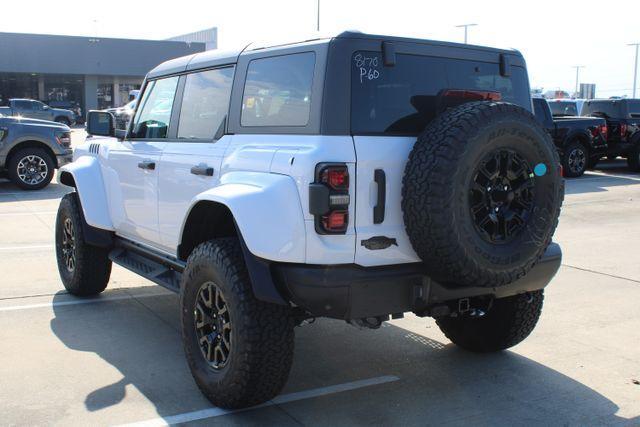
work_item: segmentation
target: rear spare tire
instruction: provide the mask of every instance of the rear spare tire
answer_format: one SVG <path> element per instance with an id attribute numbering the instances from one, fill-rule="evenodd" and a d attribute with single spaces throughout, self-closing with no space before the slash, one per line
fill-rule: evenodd
<path id="1" fill-rule="evenodd" d="M 543 254 L 551 239 L 557 224 L 564 191 L 558 154 L 549 136 L 529 111 L 512 104 L 496 102 L 472 102 L 448 110 L 435 119 L 418 138 L 410 154 L 403 179 L 402 204 L 405 227 L 413 247 L 434 280 L 457 286 L 478 286 L 493 287 L 508 284 L 525 275 Z"/>

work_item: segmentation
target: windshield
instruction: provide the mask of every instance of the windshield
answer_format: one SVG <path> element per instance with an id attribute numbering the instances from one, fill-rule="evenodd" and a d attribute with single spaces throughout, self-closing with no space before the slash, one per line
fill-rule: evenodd
<path id="1" fill-rule="evenodd" d="M 550 101 L 549 104 L 553 116 L 578 116 L 577 106 L 575 101 Z"/>

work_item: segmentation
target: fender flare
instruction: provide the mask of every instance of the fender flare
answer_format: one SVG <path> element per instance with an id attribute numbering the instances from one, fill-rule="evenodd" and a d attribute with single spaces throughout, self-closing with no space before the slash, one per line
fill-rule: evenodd
<path id="1" fill-rule="evenodd" d="M 189 212 L 200 202 L 207 201 L 219 203 L 227 207 L 231 213 L 244 243 L 251 254 L 268 261 L 304 263 L 306 256 L 306 239 L 304 218 L 298 191 L 295 181 L 290 176 L 259 172 L 230 172 L 223 176 L 219 185 L 197 195 L 192 201 Z M 182 241 L 189 213 L 183 220 L 179 241 Z"/>
<path id="2" fill-rule="evenodd" d="M 97 158 L 89 156 L 81 156 L 73 162 L 61 167 L 58 173 L 58 181 L 62 184 L 75 188 L 79 198 L 85 220 L 88 225 L 100 229 L 111 231 L 115 231 L 109 213 L 109 208 L 105 191 L 104 183 L 99 162 Z"/>

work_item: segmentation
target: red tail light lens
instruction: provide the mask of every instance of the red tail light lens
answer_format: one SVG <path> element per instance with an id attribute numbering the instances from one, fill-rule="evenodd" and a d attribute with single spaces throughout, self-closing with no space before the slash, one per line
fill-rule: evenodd
<path id="1" fill-rule="evenodd" d="M 627 130 L 627 124 L 622 123 L 621 125 L 620 123 L 620 137 L 623 138 L 626 136 Z"/>
<path id="2" fill-rule="evenodd" d="M 346 166 L 331 166 L 324 168 L 321 174 L 321 182 L 325 183 L 335 190 L 348 190 L 349 184 L 349 178 L 348 171 Z"/>
<path id="3" fill-rule="evenodd" d="M 322 224 L 325 230 L 332 232 L 342 232 L 346 230 L 348 222 L 348 211 L 333 211 L 328 214 L 322 217 Z"/>
<path id="4" fill-rule="evenodd" d="M 600 126 L 600 132 L 602 136 L 606 139 L 607 137 L 608 129 L 606 124 L 604 124 Z"/>
<path id="5" fill-rule="evenodd" d="M 316 166 L 314 183 L 310 184 L 309 200 L 310 206 L 309 211 L 315 218 L 315 229 L 318 234 L 342 234 L 346 233 L 349 218 L 348 211 L 350 203 L 349 186 L 349 176 L 347 164 L 342 163 L 321 163 Z"/>

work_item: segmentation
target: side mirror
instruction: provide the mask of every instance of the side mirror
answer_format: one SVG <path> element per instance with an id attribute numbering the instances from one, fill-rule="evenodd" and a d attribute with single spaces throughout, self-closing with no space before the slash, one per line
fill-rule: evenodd
<path id="1" fill-rule="evenodd" d="M 99 136 L 115 136 L 115 120 L 113 115 L 109 112 L 92 110 L 87 113 L 86 130 L 88 134 Z"/>
<path id="2" fill-rule="evenodd" d="M 47 105 L 43 105 L 42 109 L 44 110 L 48 110 L 51 108 Z"/>

